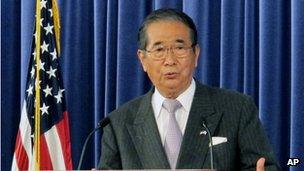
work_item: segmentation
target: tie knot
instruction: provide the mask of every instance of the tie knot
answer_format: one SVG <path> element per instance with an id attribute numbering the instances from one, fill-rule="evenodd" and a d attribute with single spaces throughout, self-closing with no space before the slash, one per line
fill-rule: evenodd
<path id="1" fill-rule="evenodd" d="M 163 107 L 170 113 L 175 113 L 177 109 L 178 109 L 182 106 L 180 102 L 178 100 L 174 99 L 165 99 L 163 103 Z"/>

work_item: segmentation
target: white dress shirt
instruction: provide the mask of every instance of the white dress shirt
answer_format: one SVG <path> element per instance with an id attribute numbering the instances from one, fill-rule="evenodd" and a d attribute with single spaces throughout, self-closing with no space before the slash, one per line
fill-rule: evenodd
<path id="1" fill-rule="evenodd" d="M 191 107 L 196 87 L 194 79 L 192 79 L 190 86 L 181 94 L 176 98 L 181 104 L 183 106 L 177 110 L 175 114 L 178 124 L 182 133 L 183 136 L 184 134 Z M 165 99 L 155 87 L 155 90 L 152 96 L 152 106 L 157 124 L 158 128 L 161 138 L 162 143 L 164 146 L 164 143 L 167 131 L 169 117 L 169 113 L 163 108 L 162 104 Z"/>

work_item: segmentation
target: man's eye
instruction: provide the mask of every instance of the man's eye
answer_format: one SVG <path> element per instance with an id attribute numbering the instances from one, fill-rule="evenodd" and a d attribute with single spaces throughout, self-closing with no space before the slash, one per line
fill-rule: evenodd
<path id="1" fill-rule="evenodd" d="M 184 49 L 186 47 L 182 46 L 178 46 L 176 47 L 175 48 L 175 49 L 180 50 Z"/>
<path id="2" fill-rule="evenodd" d="M 164 48 L 162 47 L 157 48 L 155 50 L 156 52 L 160 52 L 164 51 Z"/>

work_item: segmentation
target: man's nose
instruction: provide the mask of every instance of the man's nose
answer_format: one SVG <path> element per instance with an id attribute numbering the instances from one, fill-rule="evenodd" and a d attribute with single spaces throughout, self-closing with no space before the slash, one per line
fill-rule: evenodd
<path id="1" fill-rule="evenodd" d="M 175 64 L 176 60 L 174 53 L 172 48 L 168 48 L 167 50 L 166 48 L 166 53 L 164 54 L 165 56 L 165 64 L 170 65 Z"/>

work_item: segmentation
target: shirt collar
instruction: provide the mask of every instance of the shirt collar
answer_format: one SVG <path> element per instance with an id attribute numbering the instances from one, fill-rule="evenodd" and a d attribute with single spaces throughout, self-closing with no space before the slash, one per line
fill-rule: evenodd
<path id="1" fill-rule="evenodd" d="M 196 87 L 196 85 L 194 79 L 192 78 L 190 85 L 185 91 L 176 98 L 182 105 L 182 106 L 189 114 L 191 107 L 191 106 L 193 99 Z M 154 112 L 156 116 L 156 118 L 159 117 L 163 102 L 166 98 L 162 96 L 156 87 L 155 86 L 155 90 L 153 94 L 152 99 L 155 111 Z"/>
<path id="2" fill-rule="evenodd" d="M 196 87 L 194 79 L 192 77 L 192 80 L 190 86 L 181 94 L 176 98 L 182 105 L 186 111 L 187 112 L 189 113 L 191 108 L 191 106 L 193 99 Z"/>
<path id="3" fill-rule="evenodd" d="M 159 117 L 161 108 L 163 103 L 165 99 L 165 97 L 163 97 L 157 89 L 155 86 L 155 90 L 153 95 L 152 98 L 153 103 L 151 103 L 155 105 L 154 106 L 155 111 L 154 112 L 157 119 Z"/>

